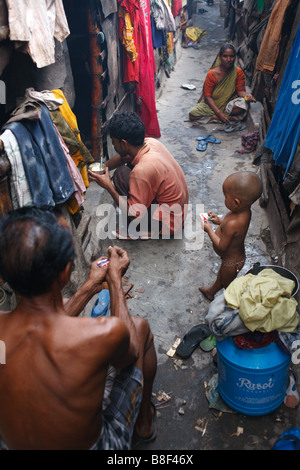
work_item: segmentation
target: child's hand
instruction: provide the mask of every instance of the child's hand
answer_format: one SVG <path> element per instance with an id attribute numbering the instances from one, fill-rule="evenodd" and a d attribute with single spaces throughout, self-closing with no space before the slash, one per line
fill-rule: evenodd
<path id="1" fill-rule="evenodd" d="M 220 225 L 221 221 L 218 216 L 218 215 L 212 212 L 213 211 L 208 211 L 208 213 L 209 217 L 212 222 L 213 223 L 217 225 Z"/>
<path id="2" fill-rule="evenodd" d="M 203 221 L 203 230 L 206 232 L 210 231 L 208 230 L 211 229 L 210 225 L 208 221 Z"/>

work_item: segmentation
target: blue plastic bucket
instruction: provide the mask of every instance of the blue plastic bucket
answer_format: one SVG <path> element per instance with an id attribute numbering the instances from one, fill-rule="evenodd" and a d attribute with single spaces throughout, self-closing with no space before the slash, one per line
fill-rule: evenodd
<path id="1" fill-rule="evenodd" d="M 283 402 L 289 382 L 289 368 L 291 357 L 289 354 L 285 353 L 273 342 L 266 346 L 261 348 L 249 349 L 242 349 L 238 348 L 231 337 L 221 341 L 217 341 L 218 361 L 218 386 L 219 392 L 223 400 L 233 409 L 245 415 L 265 415 L 277 409 Z"/>

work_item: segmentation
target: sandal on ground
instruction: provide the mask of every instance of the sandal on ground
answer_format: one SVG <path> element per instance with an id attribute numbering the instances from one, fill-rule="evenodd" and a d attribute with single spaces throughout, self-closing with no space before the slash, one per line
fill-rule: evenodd
<path id="1" fill-rule="evenodd" d="M 199 345 L 201 349 L 205 352 L 209 352 L 213 350 L 216 346 L 216 340 L 214 335 L 210 334 L 210 336 L 209 336 L 202 341 L 201 341 Z"/>
<path id="2" fill-rule="evenodd" d="M 199 137 L 195 140 L 202 142 L 203 141 L 205 142 L 218 144 L 221 143 L 221 140 L 217 139 L 217 138 L 210 134 L 205 137 Z"/>
<path id="3" fill-rule="evenodd" d="M 231 132 L 244 130 L 246 127 L 238 122 L 232 122 L 225 124 L 224 129 L 224 131 L 227 133 L 231 133 Z"/>
<path id="4" fill-rule="evenodd" d="M 197 146 L 196 149 L 200 151 L 205 151 L 207 148 L 207 142 L 205 141 L 200 141 Z"/>
<path id="5" fill-rule="evenodd" d="M 192 328 L 183 338 L 181 342 L 178 346 L 176 350 L 176 355 L 184 359 L 189 358 L 200 342 L 209 336 L 210 332 L 209 327 L 205 324 L 199 324 Z"/>

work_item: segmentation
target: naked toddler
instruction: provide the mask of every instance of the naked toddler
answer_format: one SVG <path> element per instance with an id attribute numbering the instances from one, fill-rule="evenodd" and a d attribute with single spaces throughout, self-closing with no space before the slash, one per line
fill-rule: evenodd
<path id="1" fill-rule="evenodd" d="M 204 287 L 200 286 L 199 289 L 208 300 L 212 301 L 216 293 L 223 288 L 227 288 L 230 283 L 236 278 L 237 274 L 242 268 L 245 262 L 245 248 L 244 243 L 250 222 L 251 218 L 251 207 L 255 201 L 259 198 L 262 192 L 262 185 L 260 179 L 254 172 L 248 171 L 234 173 L 227 177 L 223 184 L 223 191 L 225 198 L 225 205 L 229 211 L 223 219 L 221 219 L 211 211 L 208 212 L 211 221 L 219 227 L 214 232 L 208 220 L 203 222 L 204 231 L 208 234 L 212 242 L 214 251 L 222 258 L 221 266 L 214 284 L 209 287 Z"/>

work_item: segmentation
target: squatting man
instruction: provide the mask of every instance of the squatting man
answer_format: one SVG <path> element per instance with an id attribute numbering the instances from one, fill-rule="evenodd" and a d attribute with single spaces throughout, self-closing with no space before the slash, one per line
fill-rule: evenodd
<path id="1" fill-rule="evenodd" d="M 114 201 L 126 215 L 130 222 L 137 218 L 140 226 L 138 231 L 132 232 L 128 226 L 120 227 L 114 235 L 118 238 L 124 239 L 131 238 L 157 238 L 156 235 L 173 235 L 181 231 L 186 217 L 186 211 L 188 203 L 188 190 L 185 177 L 182 168 L 162 143 L 153 138 L 145 138 L 145 128 L 143 122 L 135 112 L 115 113 L 104 128 L 104 132 L 111 137 L 113 146 L 118 154 L 106 162 L 106 169 L 105 174 L 99 175 L 89 170 L 89 178 L 108 191 Z M 109 172 L 115 170 L 111 181 Z"/>

